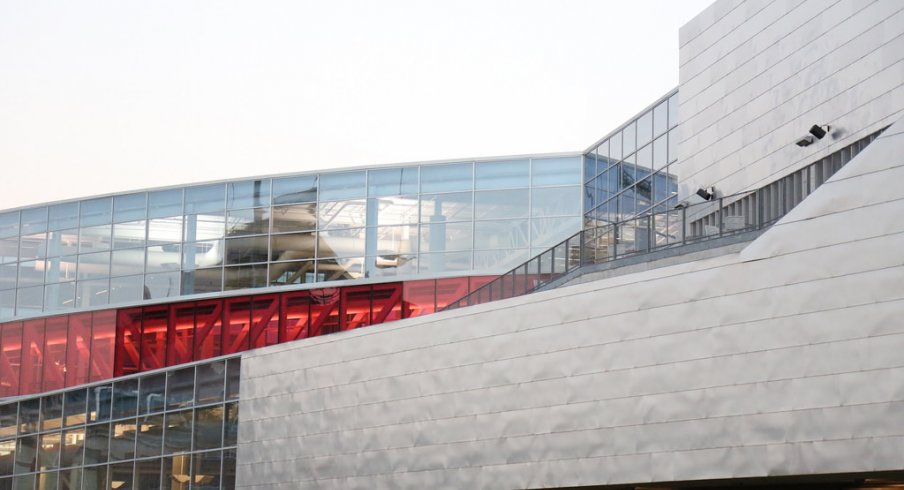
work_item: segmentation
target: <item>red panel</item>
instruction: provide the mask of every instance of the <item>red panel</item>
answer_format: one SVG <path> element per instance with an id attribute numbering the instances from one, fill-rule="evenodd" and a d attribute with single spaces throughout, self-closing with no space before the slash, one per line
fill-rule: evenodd
<path id="1" fill-rule="evenodd" d="M 140 352 L 141 320 L 142 315 L 140 307 L 118 310 L 116 332 L 116 346 L 114 376 L 121 376 L 138 372 L 140 368 Z M 94 336 L 92 332 L 92 354 L 94 354 Z M 95 366 L 95 362 L 92 355 L 92 372 Z"/>
<path id="2" fill-rule="evenodd" d="M 166 338 L 167 344 L 166 366 L 173 366 L 191 362 L 193 358 L 195 327 L 195 302 L 190 302 L 174 304 L 169 307 L 168 329 Z"/>
<path id="3" fill-rule="evenodd" d="M 436 283 L 436 311 L 440 310 L 452 302 L 459 300 L 469 292 L 469 277 L 457 277 L 451 278 L 437 279 Z"/>
<path id="4" fill-rule="evenodd" d="M 37 393 L 41 391 L 41 385 L 43 370 L 43 352 L 45 333 L 45 319 L 24 320 L 23 328 L 22 368 L 20 378 L 20 394 L 26 394 Z"/>
<path id="5" fill-rule="evenodd" d="M 41 391 L 47 391 L 59 389 L 65 387 L 65 381 L 67 346 L 68 316 L 47 317 L 43 353 L 44 351 L 44 367 L 42 387 Z"/>
<path id="6" fill-rule="evenodd" d="M 231 354 L 248 350 L 251 319 L 251 304 L 250 297 L 241 297 L 227 298 L 225 301 L 225 314 L 223 344 L 223 355 Z"/>
<path id="7" fill-rule="evenodd" d="M 341 296 L 342 298 L 340 305 L 340 330 L 344 331 L 371 325 L 371 286 L 353 286 L 342 288 Z"/>
<path id="8" fill-rule="evenodd" d="M 0 333 L 0 364 L 0 396 L 4 397 L 17 395 L 20 393 L 19 384 L 21 369 L 22 327 L 22 322 L 10 322 L 2 325 L 2 333 Z"/>
<path id="9" fill-rule="evenodd" d="M 414 317 L 432 313 L 436 311 L 436 293 L 437 291 L 436 280 L 420 280 L 418 281 L 407 281 L 403 283 L 403 298 L 404 302 L 403 313 L 404 318 Z"/>
<path id="10" fill-rule="evenodd" d="M 250 348 L 258 348 L 270 345 L 275 345 L 279 340 L 279 295 L 275 294 L 254 296 L 252 303 L 252 323 L 250 343 Z"/>
<path id="11" fill-rule="evenodd" d="M 222 337 L 223 323 L 222 319 L 223 307 L 223 300 L 208 300 L 206 301 L 200 301 L 195 304 L 195 342 L 194 354 L 196 360 L 207 359 L 221 355 L 222 349 Z"/>
<path id="12" fill-rule="evenodd" d="M 74 386 L 89 382 L 89 373 L 91 345 L 92 312 L 68 315 L 67 350 L 65 376 L 65 386 Z"/>
<path id="13" fill-rule="evenodd" d="M 309 336 L 311 299 L 309 291 L 296 291 L 282 294 L 281 322 L 280 342 L 292 341 L 308 337 Z"/>
<path id="14" fill-rule="evenodd" d="M 339 329 L 339 306 L 341 294 L 339 288 L 326 288 L 310 290 L 311 298 L 311 321 L 310 336 L 317 336 L 338 331 Z"/>
<path id="15" fill-rule="evenodd" d="M 91 346 L 90 348 L 91 358 L 89 376 L 91 381 L 105 380 L 114 377 L 114 353 L 116 352 L 117 320 L 116 310 L 97 311 L 92 314 Z M 137 345 L 131 348 L 137 353 Z M 129 338 L 134 340 L 135 336 Z M 137 368 L 137 363 L 133 366 Z"/>
<path id="16" fill-rule="evenodd" d="M 377 284 L 372 287 L 372 324 L 378 324 L 402 319 L 402 297 L 403 287 L 402 283 L 386 283 L 384 284 Z"/>
<path id="17" fill-rule="evenodd" d="M 142 327 L 140 341 L 141 363 L 140 361 L 141 371 L 153 370 L 165 367 L 166 353 L 166 342 L 168 326 L 169 305 L 156 305 L 142 308 Z"/>

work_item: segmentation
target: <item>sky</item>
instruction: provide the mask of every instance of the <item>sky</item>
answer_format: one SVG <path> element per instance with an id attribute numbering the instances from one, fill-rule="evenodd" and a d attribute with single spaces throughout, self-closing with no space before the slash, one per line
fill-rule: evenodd
<path id="1" fill-rule="evenodd" d="M 705 8 L 711 0 L 512 0 L 251 1 L 117 0 L 44 1 L 0 0 L 0 209 L 138 189 L 253 176 L 356 166 L 520 154 L 581 151 L 678 85 L 678 28 Z"/>

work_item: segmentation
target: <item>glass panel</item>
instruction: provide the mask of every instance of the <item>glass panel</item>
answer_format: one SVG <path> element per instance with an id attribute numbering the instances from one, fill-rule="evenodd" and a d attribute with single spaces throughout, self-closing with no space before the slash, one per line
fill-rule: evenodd
<path id="1" fill-rule="evenodd" d="M 127 248 L 144 247 L 146 243 L 147 227 L 147 220 L 132 221 L 114 224 L 112 232 L 112 247 L 114 250 Z"/>
<path id="2" fill-rule="evenodd" d="M 377 241 L 376 248 L 376 253 L 385 256 L 389 256 L 418 251 L 417 250 L 418 237 L 417 233 L 418 227 L 415 225 L 407 226 L 382 226 L 372 230 Z"/>
<path id="3" fill-rule="evenodd" d="M 654 141 L 653 146 L 653 169 L 657 170 L 663 167 L 668 163 L 667 152 L 667 136 L 662 136 Z"/>
<path id="4" fill-rule="evenodd" d="M 239 403 L 229 403 L 225 405 L 226 409 L 223 446 L 228 447 L 237 445 L 237 437 L 239 418 Z"/>
<path id="5" fill-rule="evenodd" d="M 63 388 L 65 385 L 67 346 L 68 317 L 61 315 L 47 318 L 46 325 L 45 341 L 43 351 L 43 362 L 44 370 L 42 391 L 46 392 Z M 62 421 L 62 395 L 57 395 L 59 406 L 57 411 L 47 412 L 45 416 L 53 415 L 56 419 L 55 428 L 61 427 Z M 46 403 L 53 403 L 54 399 L 49 399 Z"/>
<path id="6" fill-rule="evenodd" d="M 353 227 L 366 226 L 366 200 L 360 199 L 354 200 L 334 202 L 323 202 L 319 203 L 318 216 L 318 227 L 322 229 L 330 228 Z"/>
<path id="7" fill-rule="evenodd" d="M 83 227 L 80 229 L 79 248 L 79 253 L 107 250 L 111 249 L 111 233 L 112 225 L 106 224 L 104 225 L 98 225 L 90 227 Z"/>
<path id="8" fill-rule="evenodd" d="M 134 480 L 133 465 L 132 461 L 127 463 L 123 463 L 110 465 L 109 476 L 109 488 L 113 489 L 130 490 L 134 487 L 132 485 Z"/>
<path id="9" fill-rule="evenodd" d="M 35 208 L 25 209 L 21 211 L 21 229 L 20 231 L 22 235 L 28 235 L 36 233 L 46 232 L 48 224 L 48 209 L 45 207 Z"/>
<path id="10" fill-rule="evenodd" d="M 45 283 L 53 283 L 70 281 L 74 281 L 77 277 L 77 264 L 78 256 L 73 255 L 61 257 L 53 257 L 46 260 L 39 264 L 32 262 L 23 263 L 29 268 L 27 272 L 23 271 L 23 279 L 28 279 L 32 273 L 31 266 L 33 265 L 37 268 L 44 268 L 45 278 Z"/>
<path id="11" fill-rule="evenodd" d="M 36 475 L 33 474 L 29 475 L 24 475 L 15 477 L 13 483 L 13 490 L 32 490 L 35 485 Z"/>
<path id="12" fill-rule="evenodd" d="M 421 166 L 421 192 L 435 192 L 472 190 L 473 171 L 471 163 L 463 163 L 459 164 L 446 164 Z"/>
<path id="13" fill-rule="evenodd" d="M 80 208 L 80 218 L 79 225 L 82 227 L 108 223 L 112 222 L 112 216 L 113 202 L 111 197 L 105 197 L 82 201 Z"/>
<path id="14" fill-rule="evenodd" d="M 525 218 L 520 220 L 498 220 L 475 222 L 475 249 L 497 249 L 526 248 L 528 245 L 528 222 Z M 475 268 L 480 266 L 475 263 Z"/>
<path id="15" fill-rule="evenodd" d="M 623 140 L 622 139 L 623 149 L 623 155 L 625 156 L 629 155 L 634 152 L 637 146 L 636 141 L 636 131 L 635 122 L 631 122 L 622 130 Z"/>
<path id="16" fill-rule="evenodd" d="M 610 158 L 614 160 L 621 160 L 624 154 L 622 150 L 622 132 L 619 132 L 610 137 Z"/>
<path id="17" fill-rule="evenodd" d="M 517 189 L 515 190 L 489 191 L 475 193 L 475 203 L 474 207 L 475 219 L 490 219 L 527 217 L 529 205 L 529 189 Z"/>
<path id="18" fill-rule="evenodd" d="M 257 208 L 253 209 L 233 210 L 228 212 L 226 219 L 226 236 L 237 236 L 257 234 L 265 234 L 269 232 L 270 220 L 270 212 L 269 208 Z"/>
<path id="19" fill-rule="evenodd" d="M 21 437 L 17 440 L 16 455 L 15 460 L 14 473 L 17 474 L 32 472 L 36 471 L 36 464 L 38 444 L 38 436 L 27 436 Z"/>
<path id="20" fill-rule="evenodd" d="M 5 238 L 17 236 L 19 235 L 19 211 L 14 211 L 12 212 L 0 213 L 0 238 Z"/>
<path id="21" fill-rule="evenodd" d="M 41 399 L 35 398 L 33 399 L 25 400 L 20 403 L 19 410 L 19 434 L 38 432 L 38 426 L 40 414 L 39 410 L 40 400 Z"/>
<path id="22" fill-rule="evenodd" d="M 218 361 L 197 366 L 197 382 L 195 396 L 196 404 L 204 404 L 222 401 L 224 396 L 225 361 Z"/>
<path id="23" fill-rule="evenodd" d="M 213 268 L 204 268 L 182 273 L 182 288 L 183 294 L 190 294 L 212 292 L 218 292 L 222 290 L 223 274 L 223 270 L 220 266 Z M 178 286 L 176 293 L 178 295 Z"/>
<path id="24" fill-rule="evenodd" d="M 381 196 L 389 196 L 418 193 L 418 167 L 404 167 L 404 168 L 368 170 L 367 174 L 368 184 L 368 196 L 374 197 Z"/>
<path id="25" fill-rule="evenodd" d="M 643 146 L 652 140 L 653 134 L 653 112 L 649 111 L 640 116 L 637 121 L 637 146 Z"/>
<path id="26" fill-rule="evenodd" d="M 232 209 L 268 206 L 270 202 L 270 180 L 268 179 L 227 183 L 227 208 Z"/>
<path id="27" fill-rule="evenodd" d="M 83 475 L 82 488 L 86 490 L 91 489 L 101 489 L 107 487 L 107 466 L 96 466 L 98 467 L 84 468 L 82 471 Z"/>
<path id="28" fill-rule="evenodd" d="M 79 466 L 83 464 L 83 453 L 86 435 L 85 428 L 72 429 L 62 432 L 62 447 L 60 459 L 60 466 L 64 468 L 74 466 Z"/>
<path id="29" fill-rule="evenodd" d="M 17 420 L 18 404 L 14 402 L 12 403 L 8 403 L 4 405 L 0 405 L 0 438 L 3 438 L 15 436 L 18 424 Z"/>
<path id="30" fill-rule="evenodd" d="M 423 254 L 419 255 L 419 272 L 428 272 L 435 273 L 447 271 L 462 271 L 471 269 L 471 252 L 455 252 L 453 253 L 439 253 Z"/>
<path id="31" fill-rule="evenodd" d="M 192 405 L 194 389 L 194 367 L 190 367 L 173 371 L 166 372 L 167 384 L 167 410 L 185 407 Z"/>
<path id="32" fill-rule="evenodd" d="M 112 417 L 115 419 L 135 416 L 138 403 L 138 379 L 131 379 L 114 382 L 112 409 Z"/>
<path id="33" fill-rule="evenodd" d="M 160 456 L 162 449 L 164 420 L 164 416 L 162 415 L 144 416 L 139 418 L 137 440 L 136 457 Z"/>
<path id="34" fill-rule="evenodd" d="M 540 217 L 562 215 L 577 215 L 581 213 L 580 191 L 580 187 L 543 188 L 532 189 L 531 206 L 531 216 Z"/>
<path id="35" fill-rule="evenodd" d="M 224 211 L 225 207 L 225 188 L 224 184 L 213 184 L 201 186 L 187 187 L 184 194 L 185 204 L 184 212 L 187 214 Z"/>
<path id="36" fill-rule="evenodd" d="M 644 168 L 648 172 L 652 166 L 653 158 L 652 145 L 647 145 L 642 148 L 637 152 L 636 161 L 638 167 Z"/>
<path id="37" fill-rule="evenodd" d="M 254 236 L 250 237 L 233 238 L 225 240 L 225 264 L 236 264 L 260 262 L 266 262 L 269 256 L 268 249 L 268 236 Z"/>
<path id="38" fill-rule="evenodd" d="M 654 136 L 658 136 L 665 132 L 668 128 L 667 114 L 668 110 L 667 107 L 668 101 L 665 101 L 656 106 L 653 112 L 653 130 Z"/>
<path id="39" fill-rule="evenodd" d="M 70 202 L 53 205 L 49 207 L 49 213 L 48 230 L 57 230 L 78 227 L 79 202 Z"/>
<path id="40" fill-rule="evenodd" d="M 135 442 L 137 427 L 135 419 L 129 419 L 118 422 L 111 423 L 110 455 L 109 453 L 110 461 L 118 461 L 135 458 Z"/>
<path id="41" fill-rule="evenodd" d="M 109 277 L 110 273 L 110 252 L 96 252 L 98 253 L 84 254 L 79 256 L 78 261 L 78 279 L 97 279 Z"/>
<path id="42" fill-rule="evenodd" d="M 178 296 L 180 293 L 180 285 L 181 275 L 177 270 L 176 272 L 171 272 L 155 274 L 147 274 L 145 277 L 145 292 L 144 290 L 145 299 L 153 299 Z"/>
<path id="43" fill-rule="evenodd" d="M 59 490 L 82 490 L 82 468 L 77 468 L 59 471 L 60 480 L 59 485 Z"/>
<path id="44" fill-rule="evenodd" d="M 48 233 L 47 244 L 47 256 L 53 257 L 54 256 L 70 255 L 78 253 L 78 229 L 71 229 L 67 230 L 53 231 Z M 25 249 L 25 241 L 20 246 L 20 256 Z"/>
<path id="45" fill-rule="evenodd" d="M 581 230 L 581 217 L 561 217 L 559 218 L 539 218 L 531 220 L 531 247 L 549 247 L 576 233 Z"/>
<path id="46" fill-rule="evenodd" d="M 544 159 L 532 159 L 532 174 L 531 178 L 533 186 L 557 185 L 580 184 L 582 180 L 581 171 L 581 158 L 577 156 L 573 157 L 548 158 Z"/>
<path id="47" fill-rule="evenodd" d="M 288 206 L 284 206 L 274 207 L 272 213 L 272 233 L 313 230 L 317 227 L 317 205 L 313 203 Z"/>
<path id="48" fill-rule="evenodd" d="M 509 269 L 523 262 L 529 258 L 529 250 L 525 249 L 511 249 L 507 250 L 487 251 L 476 251 L 474 259 L 474 268 L 482 270 L 503 269 Z M 494 299 L 499 299 L 496 295 L 500 293 L 494 291 Z"/>
<path id="49" fill-rule="evenodd" d="M 371 209 L 370 214 L 370 218 L 367 224 L 369 226 L 402 224 L 417 223 L 418 219 L 419 205 L 417 196 L 406 196 L 404 197 L 396 197 L 376 199 L 369 199 L 368 205 Z M 376 221 L 372 220 L 375 213 Z"/>
<path id="50" fill-rule="evenodd" d="M 478 162 L 475 166 L 475 189 L 498 189 L 522 187 L 527 187 L 529 184 L 529 160 L 513 160 L 511 161 L 485 162 Z"/>
<path id="51" fill-rule="evenodd" d="M 197 241 L 218 239 L 224 237 L 225 233 L 226 219 L 225 212 L 219 211 L 217 212 L 210 212 L 203 214 L 193 214 L 185 216 L 184 229 L 184 241 Z"/>
<path id="52" fill-rule="evenodd" d="M 5 476 L 12 475 L 14 470 L 14 465 L 16 453 L 16 440 L 12 440 L 0 442 L 0 476 Z"/>
<path id="53" fill-rule="evenodd" d="M 193 411 L 189 409 L 183 411 L 168 413 L 165 416 L 165 422 L 166 428 L 164 434 L 164 453 L 169 454 L 177 452 L 191 451 L 192 421 L 192 415 Z"/>
<path id="54" fill-rule="evenodd" d="M 169 217 L 152 219 L 148 221 L 148 245 L 153 245 L 169 243 L 176 243 L 182 241 L 183 235 L 182 231 L 183 219 L 181 215 Z"/>
<path id="55" fill-rule="evenodd" d="M 61 393 L 44 397 L 41 406 L 41 431 L 60 428 L 62 424 L 63 397 Z"/>
<path id="56" fill-rule="evenodd" d="M 217 405 L 211 407 L 196 409 L 195 412 L 194 437 L 194 450 L 214 449 L 222 446 L 222 439 L 224 415 L 224 405 Z"/>
<path id="57" fill-rule="evenodd" d="M 318 257 L 331 257 L 360 256 L 365 254 L 365 228 L 352 229 L 325 230 L 318 233 L 319 240 L 318 247 Z"/>
<path id="58" fill-rule="evenodd" d="M 139 275 L 112 278 L 110 282 L 110 304 L 118 304 L 136 302 L 144 299 L 144 288 L 143 286 L 144 276 Z"/>
<path id="59" fill-rule="evenodd" d="M 223 466 L 222 485 L 224 489 L 235 488 L 236 472 L 236 449 L 223 451 Z"/>
<path id="60" fill-rule="evenodd" d="M 139 414 L 147 414 L 162 411 L 165 405 L 165 394 L 166 374 L 163 373 L 140 378 Z"/>
<path id="61" fill-rule="evenodd" d="M 88 389 L 88 421 L 92 422 L 109 420 L 111 415 L 112 385 L 107 385 L 95 386 Z"/>
<path id="62" fill-rule="evenodd" d="M 194 243 L 185 243 L 182 248 L 183 254 L 183 268 L 189 270 L 216 265 L 221 261 L 222 253 L 224 245 L 222 240 L 207 241 Z"/>
<path id="63" fill-rule="evenodd" d="M 103 424 L 90 425 L 86 427 L 85 445 L 84 454 L 84 464 L 106 463 L 108 459 L 109 449 L 110 423 L 101 423 Z"/>
<path id="64" fill-rule="evenodd" d="M 38 258 L 43 258 L 47 256 L 48 236 L 48 232 L 41 232 L 22 236 L 17 246 L 18 260 L 26 260 Z M 71 253 L 77 252 L 77 235 L 66 241 L 72 245 Z M 51 236 L 57 235 L 57 240 L 59 232 L 51 232 Z M 55 250 L 56 254 L 59 255 L 59 251 Z M 16 260 L 12 256 L 11 261 Z"/>
<path id="65" fill-rule="evenodd" d="M 17 236 L 7 238 L 0 238 L 0 264 L 5 264 L 18 260 L 19 242 L 19 237 Z M 46 242 L 46 238 L 41 240 Z"/>
<path id="66" fill-rule="evenodd" d="M 352 258 L 346 258 L 318 260 L 316 266 L 316 272 L 318 281 L 330 281 L 358 279 L 364 277 L 364 257 L 354 257 Z"/>
<path id="67" fill-rule="evenodd" d="M 669 98 L 668 103 L 668 110 L 669 128 L 676 126 L 679 122 L 678 95 L 677 93 Z"/>
<path id="68" fill-rule="evenodd" d="M 16 287 L 16 281 L 18 268 L 17 264 L 13 263 L 0 266 L 0 289 L 12 289 Z"/>
<path id="69" fill-rule="evenodd" d="M 426 194 L 421 196 L 421 209 L 420 214 L 422 223 L 446 221 L 464 221 L 473 219 L 473 192 L 460 192 L 462 193 L 438 194 Z"/>
<path id="70" fill-rule="evenodd" d="M 451 223 L 436 223 L 420 226 L 420 252 L 458 251 L 471 250 L 473 242 L 473 223 L 469 221 L 465 222 Z"/>
<path id="71" fill-rule="evenodd" d="M 220 488 L 221 472 L 221 465 L 222 451 L 213 451 L 193 455 L 192 472 L 192 489 L 205 490 L 216 490 Z"/>
<path id="72" fill-rule="evenodd" d="M 169 457 L 163 458 L 162 471 L 163 484 L 161 488 L 169 490 L 188 490 L 191 478 L 190 471 L 190 461 L 191 455 L 185 454 L 180 454 Z"/>
<path id="73" fill-rule="evenodd" d="M 610 164 L 609 157 L 609 140 L 606 140 L 598 146 L 595 153 L 597 158 L 596 174 L 600 173 L 608 168 Z M 585 180 L 589 180 L 590 175 L 584 175 Z"/>
<path id="74" fill-rule="evenodd" d="M 76 288 L 76 306 L 84 308 L 94 306 L 101 306 L 109 303 L 109 279 L 78 281 Z"/>
<path id="75" fill-rule="evenodd" d="M 273 205 L 283 204 L 313 202 L 317 201 L 317 175 L 306 175 L 304 176 L 290 177 L 274 179 L 272 183 Z"/>
<path id="76" fill-rule="evenodd" d="M 267 264 L 254 264 L 256 265 L 234 266 L 224 268 L 224 290 L 234 290 L 239 289 L 264 287 L 268 286 L 268 269 Z"/>
<path id="77" fill-rule="evenodd" d="M 147 194 L 142 193 L 114 196 L 113 201 L 113 221 L 117 223 L 138 220 L 143 220 L 147 214 Z"/>
<path id="78" fill-rule="evenodd" d="M 135 490 L 156 490 L 160 488 L 161 459 L 144 460 L 135 462 Z"/>
<path id="79" fill-rule="evenodd" d="M 275 286 L 279 285 L 296 284 L 315 282 L 315 263 L 312 259 L 307 261 L 277 262 L 269 264 L 269 269 L 270 283 Z"/>
<path id="80" fill-rule="evenodd" d="M 678 153 L 677 149 L 678 143 L 678 137 L 676 132 L 668 132 L 668 160 L 670 163 L 676 161 L 678 158 Z"/>
<path id="81" fill-rule="evenodd" d="M 148 193 L 148 218 L 160 218 L 170 216 L 181 216 L 183 213 L 183 189 L 171 189 L 167 190 L 157 191 Z"/>
<path id="82" fill-rule="evenodd" d="M 357 198 L 358 197 L 365 197 L 365 181 L 366 175 L 365 171 L 356 171 L 352 172 L 344 172 L 326 173 L 320 175 L 320 191 L 319 200 L 323 201 L 327 200 Z"/>
<path id="83" fill-rule="evenodd" d="M 64 396 L 64 422 L 67 426 L 83 424 L 87 419 L 86 403 L 87 405 L 87 391 L 84 389 L 80 389 L 66 392 Z"/>
<path id="84" fill-rule="evenodd" d="M 64 282 L 66 283 L 50 284 L 45 287 L 44 296 L 44 311 L 53 311 L 73 308 L 75 304 L 75 282 Z"/>
<path id="85" fill-rule="evenodd" d="M 43 287 L 41 286 L 36 287 L 20 288 L 18 291 L 16 301 L 16 309 L 18 315 L 25 315 L 42 311 L 43 295 Z"/>
<path id="86" fill-rule="evenodd" d="M 226 389 L 226 400 L 232 400 L 237 399 L 239 396 L 241 358 L 236 358 L 228 359 L 227 364 Z"/>

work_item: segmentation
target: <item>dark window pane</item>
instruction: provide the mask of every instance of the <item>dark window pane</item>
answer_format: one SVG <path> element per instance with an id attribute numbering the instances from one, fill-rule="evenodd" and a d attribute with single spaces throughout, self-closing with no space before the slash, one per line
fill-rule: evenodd
<path id="1" fill-rule="evenodd" d="M 83 454 L 86 432 L 84 428 L 67 430 L 63 432 L 62 441 L 62 448 L 60 460 L 60 466 L 64 468 L 74 466 L 81 466 L 83 463 Z"/>
<path id="2" fill-rule="evenodd" d="M 20 437 L 17 441 L 14 474 L 34 472 L 36 467 L 38 440 L 38 436 L 28 436 L 26 437 Z"/>
<path id="3" fill-rule="evenodd" d="M 226 237 L 261 234 L 265 234 L 269 232 L 270 220 L 270 208 L 255 208 L 251 209 L 245 209 L 231 210 L 227 212 L 226 221 Z"/>
<path id="4" fill-rule="evenodd" d="M 37 432 L 39 419 L 39 409 L 40 399 L 34 398 L 36 399 L 25 400 L 20 402 L 19 413 L 19 433 L 22 434 L 26 433 Z"/>
<path id="5" fill-rule="evenodd" d="M 90 489 L 95 490 L 107 488 L 107 466 L 105 465 L 83 469 L 83 479 L 82 488 L 86 490 Z"/>
<path id="6" fill-rule="evenodd" d="M 40 437 L 38 469 L 41 471 L 60 468 L 61 435 L 60 431 L 46 434 Z"/>
<path id="7" fill-rule="evenodd" d="M 88 420 L 92 422 L 97 421 L 110 420 L 111 411 L 112 389 L 111 385 L 103 385 L 89 388 L 88 393 Z"/>
<path id="8" fill-rule="evenodd" d="M 199 365 L 197 367 L 197 381 L 195 399 L 195 404 L 204 404 L 222 401 L 224 396 L 224 383 L 226 364 L 224 360 L 212 363 Z"/>
<path id="9" fill-rule="evenodd" d="M 63 394 L 55 394 L 43 398 L 41 409 L 42 414 L 41 423 L 41 429 L 44 430 L 60 428 L 62 425 Z"/>
<path id="10" fill-rule="evenodd" d="M 187 454 L 180 454 L 163 458 L 162 467 L 162 488 L 169 490 L 187 490 L 190 479 L 190 462 L 191 455 Z"/>
<path id="11" fill-rule="evenodd" d="M 280 206 L 272 208 L 272 233 L 314 230 L 317 225 L 317 205 L 313 203 L 302 204 L 285 206 Z"/>
<path id="12" fill-rule="evenodd" d="M 118 461 L 135 458 L 135 440 L 137 429 L 136 421 L 132 419 L 112 423 L 110 445 L 110 461 Z"/>
<path id="13" fill-rule="evenodd" d="M 16 440 L 11 440 L 0 442 L 0 476 L 5 476 L 13 474 L 14 465 L 16 453 Z"/>
<path id="14" fill-rule="evenodd" d="M 239 387 L 241 360 L 239 357 L 227 360 L 227 365 L 226 399 L 229 400 L 238 399 L 239 395 Z"/>
<path id="15" fill-rule="evenodd" d="M 230 450 L 225 450 L 223 453 L 222 480 L 222 485 L 223 489 L 235 489 L 236 456 L 236 452 L 235 448 Z"/>
<path id="16" fill-rule="evenodd" d="M 222 447 L 224 411 L 224 407 L 221 404 L 216 406 L 208 407 L 195 410 L 194 436 L 194 442 L 193 446 L 194 450 L 214 449 Z"/>
<path id="17" fill-rule="evenodd" d="M 13 490 L 33 490 L 35 483 L 35 475 L 23 475 L 15 477 L 13 481 Z"/>
<path id="18" fill-rule="evenodd" d="M 230 403 L 225 406 L 226 413 L 225 418 L 224 433 L 223 446 L 226 447 L 236 446 L 237 444 L 238 421 L 239 417 L 239 407 L 238 403 Z"/>
<path id="19" fill-rule="evenodd" d="M 131 490 L 133 486 L 134 475 L 132 462 L 110 465 L 110 488 L 117 490 Z"/>
<path id="20" fill-rule="evenodd" d="M 136 461 L 135 466 L 135 490 L 158 490 L 160 487 L 161 459 L 148 460 Z"/>
<path id="21" fill-rule="evenodd" d="M 163 439 L 164 415 L 155 415 L 143 417 L 139 419 L 137 439 L 136 457 L 160 456 L 161 452 Z"/>
<path id="22" fill-rule="evenodd" d="M 192 489 L 199 490 L 218 490 L 220 487 L 221 473 L 221 463 L 222 453 L 218 451 L 194 454 L 192 468 Z"/>
<path id="23" fill-rule="evenodd" d="M 265 262 L 268 258 L 268 236 L 254 236 L 252 237 L 234 238 L 225 240 L 225 249 L 226 264 L 240 264 L 260 262 Z"/>
<path id="24" fill-rule="evenodd" d="M 232 209 L 268 206 L 270 202 L 270 179 L 257 180 L 227 183 L 227 208 Z"/>
<path id="25" fill-rule="evenodd" d="M 232 290 L 250 288 L 265 287 L 268 285 L 267 264 L 254 264 L 256 265 L 234 266 L 224 268 L 224 290 Z"/>
<path id="26" fill-rule="evenodd" d="M 130 379 L 117 382 L 114 384 L 113 393 L 113 402 L 112 415 L 114 419 L 119 418 L 135 416 L 138 402 L 138 379 Z"/>
<path id="27" fill-rule="evenodd" d="M 0 438 L 15 436 L 18 423 L 17 422 L 17 418 L 18 404 L 14 402 L 15 403 L 8 403 L 4 405 L 0 405 Z"/>
<path id="28" fill-rule="evenodd" d="M 106 463 L 108 459 L 108 447 L 110 431 L 109 423 L 101 423 L 103 424 L 91 425 L 86 427 L 84 458 L 84 464 Z"/>
<path id="29" fill-rule="evenodd" d="M 165 403 L 165 395 L 166 374 L 165 373 L 140 378 L 139 414 L 144 414 L 157 412 L 163 410 Z"/>
<path id="30" fill-rule="evenodd" d="M 59 485 L 59 490 L 81 490 L 82 474 L 82 468 L 73 468 L 59 472 L 60 478 Z"/>
<path id="31" fill-rule="evenodd" d="M 37 490 L 56 490 L 58 483 L 60 474 L 56 471 L 51 471 L 36 475 L 37 481 Z"/>
<path id="32" fill-rule="evenodd" d="M 191 450 L 192 422 L 193 410 L 185 410 L 183 411 L 170 413 L 166 414 L 165 422 L 166 426 L 164 437 L 164 452 L 167 454 L 190 451 Z"/>
<path id="33" fill-rule="evenodd" d="M 191 367 L 178 370 L 166 372 L 167 384 L 167 410 L 190 406 L 193 400 L 194 384 L 194 367 Z"/>

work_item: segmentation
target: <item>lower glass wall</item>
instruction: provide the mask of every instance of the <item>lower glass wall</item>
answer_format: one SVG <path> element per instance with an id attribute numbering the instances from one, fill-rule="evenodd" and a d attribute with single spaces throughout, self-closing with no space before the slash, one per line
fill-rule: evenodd
<path id="1" fill-rule="evenodd" d="M 233 357 L 90 385 L 0 405 L 0 490 L 25 489 L 31 490 L 156 489 L 186 490 L 193 489 L 234 489 L 235 455 L 237 431 L 240 357 Z"/>

